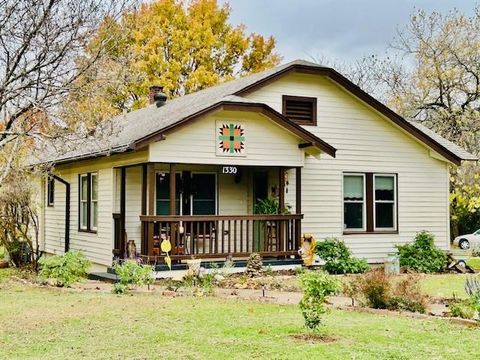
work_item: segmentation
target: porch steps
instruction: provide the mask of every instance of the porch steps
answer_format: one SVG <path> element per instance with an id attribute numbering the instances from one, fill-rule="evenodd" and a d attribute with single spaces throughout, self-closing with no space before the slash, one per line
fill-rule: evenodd
<path id="1" fill-rule="evenodd" d="M 114 283 L 117 281 L 117 277 L 115 274 L 107 272 L 93 272 L 88 274 L 88 279 L 93 280 L 95 280 L 107 282 Z"/>

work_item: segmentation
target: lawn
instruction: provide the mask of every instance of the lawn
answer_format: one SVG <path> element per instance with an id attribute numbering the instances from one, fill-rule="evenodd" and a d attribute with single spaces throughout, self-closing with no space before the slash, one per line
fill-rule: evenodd
<path id="1" fill-rule="evenodd" d="M 184 297 L 175 298 L 152 294 L 139 294 L 123 296 L 97 292 L 75 292 L 16 285 L 0 285 L 0 358 L 11 359 L 70 359 L 87 358 L 116 359 L 122 358 L 135 359 L 177 358 L 194 359 L 250 359 L 254 358 L 277 359 L 303 359 L 307 358 L 330 359 L 421 359 L 474 358 L 480 353 L 477 340 L 480 335 L 480 329 L 472 329 L 438 320 L 421 320 L 400 316 L 386 316 L 344 311 L 334 311 L 326 317 L 328 334 L 337 340 L 332 343 L 307 343 L 293 339 L 292 335 L 303 332 L 301 315 L 296 305 L 276 305 L 225 299 Z"/>
<path id="2" fill-rule="evenodd" d="M 434 275 L 428 275 L 422 276 L 420 281 L 420 285 L 422 289 L 425 293 L 435 297 L 452 298 L 454 293 L 457 298 L 466 298 L 467 296 L 464 287 L 467 277 L 474 275 L 472 274 L 436 274 Z"/>

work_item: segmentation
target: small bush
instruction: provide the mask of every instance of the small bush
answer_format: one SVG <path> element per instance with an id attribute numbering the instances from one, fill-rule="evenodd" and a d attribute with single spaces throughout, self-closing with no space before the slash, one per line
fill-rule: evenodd
<path id="1" fill-rule="evenodd" d="M 358 259 L 353 257 L 350 250 L 343 241 L 335 238 L 326 238 L 325 240 L 316 244 L 315 252 L 321 259 L 325 261 L 325 265 L 324 267 L 327 272 L 331 274 L 349 274 L 364 273 L 368 268 L 368 263 L 363 259 Z"/>
<path id="2" fill-rule="evenodd" d="M 443 271 L 446 265 L 447 258 L 445 253 L 434 245 L 434 235 L 426 231 L 422 231 L 417 234 L 413 243 L 411 244 L 401 245 L 397 246 L 400 259 L 400 266 L 404 267 L 412 271 L 424 273 L 434 273 Z"/>
<path id="3" fill-rule="evenodd" d="M 359 277 L 358 284 L 359 292 L 363 297 L 365 305 L 374 308 L 407 311 L 425 313 L 428 303 L 428 297 L 422 293 L 419 286 L 418 277 L 411 275 L 402 277 L 398 280 L 392 275 L 387 273 L 382 269 L 375 269 Z"/>
<path id="4" fill-rule="evenodd" d="M 124 294 L 129 290 L 138 286 L 148 285 L 152 284 L 154 280 L 153 271 L 153 266 L 147 265 L 143 265 L 139 264 L 135 261 L 131 260 L 128 260 L 122 263 L 116 263 L 114 266 L 114 270 L 118 278 L 118 282 L 114 286 L 112 292 L 119 294 Z"/>
<path id="5" fill-rule="evenodd" d="M 301 311 L 304 318 L 306 328 L 312 331 L 318 331 L 322 323 L 322 317 L 328 310 L 325 306 L 325 301 L 327 296 L 337 293 L 340 289 L 340 282 L 336 279 L 323 272 L 317 272 L 307 271 L 300 276 L 300 279 L 304 294 L 300 304 Z"/>
<path id="6" fill-rule="evenodd" d="M 387 307 L 389 310 L 393 310 L 406 311 L 422 313 L 422 314 L 426 312 L 426 305 L 421 302 L 416 301 L 404 296 L 393 296 L 388 300 Z"/>
<path id="7" fill-rule="evenodd" d="M 364 300 L 367 306 L 378 309 L 386 309 L 388 306 L 392 284 L 392 275 L 387 273 L 382 269 L 375 269 L 363 275 L 359 279 L 359 288 L 364 298 Z"/>
<path id="8" fill-rule="evenodd" d="M 455 317 L 459 317 L 465 319 L 470 319 L 474 318 L 475 314 L 475 309 L 472 305 L 470 301 L 461 301 L 463 302 L 454 303 L 449 306 L 451 316 Z"/>
<path id="9" fill-rule="evenodd" d="M 392 310 L 404 310 L 414 312 L 425 313 L 428 305 L 428 298 L 421 290 L 418 276 L 412 275 L 403 276 L 400 280 L 395 282 L 392 291 L 392 296 L 388 302 L 388 308 Z"/>
<path id="10" fill-rule="evenodd" d="M 355 299 L 358 299 L 359 295 L 361 294 L 359 281 L 357 277 L 353 277 L 355 278 L 350 278 L 345 280 L 343 283 L 343 288 L 342 293 L 346 296 L 351 298 L 351 305 L 355 307 Z"/>
<path id="11" fill-rule="evenodd" d="M 90 261 L 86 259 L 84 255 L 80 252 L 74 251 L 70 251 L 62 255 L 58 255 L 45 258 L 40 261 L 41 269 L 39 276 L 46 279 L 51 279 L 55 281 L 55 285 L 61 287 L 69 287 L 74 283 L 86 277 L 87 272 L 91 265 Z"/>

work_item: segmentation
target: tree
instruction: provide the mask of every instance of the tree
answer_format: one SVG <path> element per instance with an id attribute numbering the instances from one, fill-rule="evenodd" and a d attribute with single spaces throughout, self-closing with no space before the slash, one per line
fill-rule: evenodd
<path id="1" fill-rule="evenodd" d="M 388 100 L 391 106 L 406 117 L 420 122 L 441 135 L 475 154 L 480 155 L 480 124 L 479 120 L 480 110 L 480 10 L 477 6 L 470 17 L 455 10 L 445 15 L 434 12 L 430 14 L 420 10 L 413 14 L 409 25 L 398 33 L 398 37 L 391 47 L 413 65 L 412 69 L 400 66 L 392 61 L 384 62 L 384 71 L 380 72 L 381 77 L 388 86 L 391 94 Z M 480 169 L 476 164 L 467 164 L 452 172 L 452 233 L 457 236 L 460 231 L 473 231 L 480 225 L 480 189 L 477 185 Z"/>
<path id="2" fill-rule="evenodd" d="M 109 116 L 113 113 L 142 107 L 147 104 L 149 87 L 153 85 L 160 85 L 164 87 L 164 92 L 171 98 L 197 91 L 235 77 L 263 70 L 277 64 L 281 58 L 274 52 L 275 42 L 273 37 L 266 38 L 258 34 L 246 34 L 244 26 L 234 26 L 228 23 L 230 12 L 229 5 L 219 6 L 215 0 L 158 0 L 150 3 L 142 4 L 139 9 L 128 12 L 119 22 L 109 18 L 105 19 L 96 37 L 89 45 L 90 51 L 97 52 L 97 44 L 111 38 L 107 56 L 87 73 L 83 75 L 81 80 L 94 91 L 76 94 L 71 100 L 73 109 L 89 109 L 88 104 L 97 104 L 91 117 Z"/>
<path id="3" fill-rule="evenodd" d="M 55 130 L 66 129 L 65 123 L 59 120 L 58 113 L 62 99 L 78 84 L 76 80 L 100 58 L 105 46 L 106 39 L 98 43 L 95 51 L 85 52 L 85 47 L 98 29 L 98 25 L 107 15 L 116 20 L 127 4 L 127 1 L 103 0 L 0 0 L 0 186 L 17 159 L 19 149 L 36 145 L 41 141 L 57 136 Z M 77 61 L 81 55 L 83 61 Z"/>
<path id="4" fill-rule="evenodd" d="M 24 265 L 30 261 L 35 272 L 38 268 L 38 260 L 40 256 L 39 231 L 39 218 L 37 205 L 33 198 L 35 193 L 32 183 L 31 178 L 34 174 L 25 169 L 21 170 L 15 169 L 14 171 L 10 171 L 4 180 L 4 184 L 0 189 L 0 246 L 4 247 L 9 255 L 11 261 L 17 268 Z"/>

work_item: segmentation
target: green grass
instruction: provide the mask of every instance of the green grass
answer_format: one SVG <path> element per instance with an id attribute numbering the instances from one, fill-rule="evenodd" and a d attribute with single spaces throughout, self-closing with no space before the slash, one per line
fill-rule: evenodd
<path id="1" fill-rule="evenodd" d="M 469 275 L 463 274 L 440 274 L 436 275 L 426 275 L 421 278 L 420 282 L 422 290 L 427 294 L 435 297 L 452 298 L 454 293 L 456 297 L 461 298 L 466 298 L 467 296 L 465 291 L 464 286 L 467 276 L 472 276 L 470 273 Z"/>
<path id="2" fill-rule="evenodd" d="M 472 257 L 467 260 L 467 264 L 476 270 L 480 270 L 480 258 L 476 257 Z"/>
<path id="3" fill-rule="evenodd" d="M 421 320 L 398 316 L 387 316 L 353 312 L 335 311 L 326 316 L 327 332 L 338 340 L 332 343 L 307 343 L 293 339 L 291 335 L 303 333 L 303 321 L 298 307 L 293 305 L 284 306 L 215 298 L 167 297 L 155 294 L 124 296 L 95 292 L 76 292 L 20 286 L 9 286 L 0 290 L 0 359 L 79 359 L 83 358 L 120 359 L 155 359 L 159 358 L 174 359 L 303 359 L 427 359 L 476 358 L 480 329 L 473 329 L 451 324 L 440 320 Z"/>
<path id="4" fill-rule="evenodd" d="M 17 270 L 13 268 L 8 268 L 6 269 L 0 269 L 0 284 L 3 282 L 7 281 L 11 276 L 15 274 Z"/>

